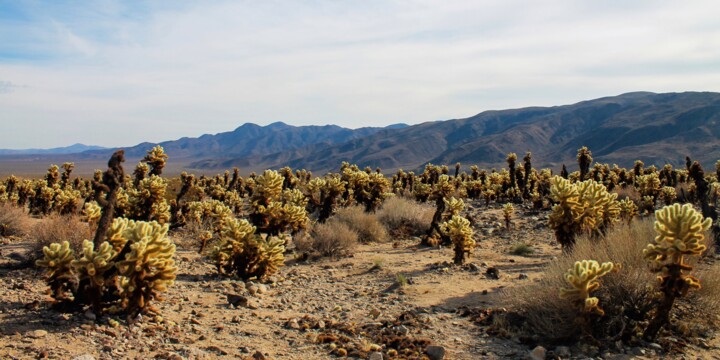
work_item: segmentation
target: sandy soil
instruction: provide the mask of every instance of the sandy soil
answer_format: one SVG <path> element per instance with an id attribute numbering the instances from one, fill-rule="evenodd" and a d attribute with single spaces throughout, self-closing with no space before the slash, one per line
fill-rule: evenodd
<path id="1" fill-rule="evenodd" d="M 156 303 L 162 317 L 146 317 L 131 326 L 122 318 L 110 316 L 94 319 L 91 314 L 61 313 L 50 309 L 42 274 L 33 269 L 13 269 L 9 254 L 22 252 L 27 245 L 20 241 L 5 241 L 0 250 L 0 359 L 31 359 L 38 358 L 71 359 L 84 354 L 100 359 L 171 359 L 240 358 L 246 356 L 277 359 L 325 359 L 338 357 L 330 344 L 323 344 L 322 334 L 352 334 L 337 329 L 358 329 L 348 338 L 369 345 L 375 342 L 372 333 L 403 335 L 446 349 L 445 359 L 525 359 L 533 349 L 517 340 L 487 335 L 487 325 L 474 322 L 483 310 L 503 307 L 500 292 L 505 288 L 528 285 L 542 276 L 542 266 L 561 253 L 551 233 L 545 226 L 547 214 L 518 209 L 512 230 L 503 229 L 499 208 L 486 209 L 477 204 L 475 230 L 479 245 L 466 267 L 451 266 L 452 250 L 417 247 L 417 239 L 396 239 L 390 243 L 361 245 L 351 258 L 299 262 L 289 255 L 284 268 L 266 284 L 253 284 L 217 276 L 214 267 L 190 248 L 181 246 L 177 251 L 178 279 L 162 302 Z M 712 341 L 706 349 L 686 348 L 684 354 L 666 354 L 660 349 L 633 349 L 595 354 L 595 358 L 613 359 L 654 358 L 720 359 L 717 341 Z M 519 242 L 528 242 L 536 252 L 528 256 L 510 256 L 510 247 Z M 499 270 L 498 280 L 485 274 L 490 267 Z M 571 358 L 590 358 L 573 349 Z M 233 298 L 235 305 L 229 304 L 228 294 L 243 296 Z"/>

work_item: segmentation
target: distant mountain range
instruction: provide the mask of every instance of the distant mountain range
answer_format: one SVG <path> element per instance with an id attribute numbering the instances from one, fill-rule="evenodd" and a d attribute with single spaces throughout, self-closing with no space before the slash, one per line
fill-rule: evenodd
<path id="1" fill-rule="evenodd" d="M 106 148 L 98 146 L 90 146 L 79 143 L 65 147 L 54 148 L 48 149 L 21 149 L 17 150 L 13 149 L 0 149 L 0 155 L 22 155 L 45 154 L 73 154 L 80 153 L 85 151 L 94 150 L 101 150 Z"/>
<path id="2" fill-rule="evenodd" d="M 245 124 L 233 131 L 160 143 L 171 158 L 169 162 L 178 164 L 180 168 L 193 172 L 213 173 L 236 166 L 246 172 L 285 166 L 308 169 L 318 173 L 337 170 L 342 161 L 391 171 L 398 168 L 409 170 L 420 169 L 425 163 L 476 165 L 484 167 L 504 166 L 507 153 L 516 152 L 521 158 L 527 150 L 533 152 L 533 165 L 558 167 L 563 163 L 574 166 L 576 149 L 588 145 L 596 162 L 614 163 L 630 167 L 635 159 L 641 159 L 647 164 L 683 164 L 687 155 L 711 167 L 720 156 L 720 93 L 694 92 L 657 94 L 646 92 L 635 92 L 562 106 L 526 108 L 483 112 L 470 118 L 430 122 L 411 126 L 399 124 L 381 128 L 348 129 L 333 125 L 319 126 L 292 126 L 279 122 L 264 126 Z M 114 149 L 97 149 L 64 156 L 69 161 L 104 161 Z M 155 144 L 145 143 L 125 148 L 128 159 L 139 159 Z M 43 161 L 45 157 L 35 157 L 32 161 Z"/>
<path id="3" fill-rule="evenodd" d="M 533 107 L 511 110 L 487 111 L 466 119 L 430 122 L 398 129 L 387 129 L 367 136 L 331 146 L 316 144 L 266 155 L 200 160 L 191 163 L 189 167 L 203 169 L 221 169 L 235 166 L 254 169 L 275 168 L 285 165 L 317 171 L 336 170 L 342 161 L 389 170 L 398 168 L 419 169 L 427 163 L 444 164 L 462 163 L 466 165 L 475 164 L 485 167 L 504 166 L 507 153 L 516 152 L 522 157 L 527 150 L 532 152 L 535 165 L 557 167 L 564 162 L 572 167 L 575 163 L 576 150 L 582 146 L 590 147 L 596 161 L 631 166 L 634 160 L 641 159 L 648 164 L 683 164 L 685 156 L 689 155 L 708 166 L 720 158 L 720 94 L 695 92 L 658 94 L 646 92 L 636 92 L 563 106 L 547 107 Z"/>

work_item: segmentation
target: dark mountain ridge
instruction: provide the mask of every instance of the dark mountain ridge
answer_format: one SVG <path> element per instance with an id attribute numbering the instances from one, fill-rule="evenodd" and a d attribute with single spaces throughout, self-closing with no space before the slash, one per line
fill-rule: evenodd
<path id="1" fill-rule="evenodd" d="M 317 171 L 335 170 L 342 161 L 389 170 L 398 168 L 417 169 L 427 163 L 450 164 L 458 162 L 483 166 L 503 166 L 506 153 L 532 151 L 536 166 L 558 166 L 562 163 L 574 164 L 576 151 L 580 146 L 589 146 L 596 161 L 629 166 L 636 159 L 641 159 L 648 164 L 682 164 L 686 155 L 702 161 L 707 166 L 720 157 L 720 94 L 704 92 L 666 93 L 633 92 L 621 95 L 580 102 L 576 104 L 550 107 L 534 107 L 496 111 L 486 111 L 469 118 L 424 123 L 400 129 L 386 129 L 367 136 L 331 146 L 316 144 L 266 155 L 193 162 L 190 167 L 201 169 L 217 169 L 235 166 L 256 169 L 281 167 L 285 165 Z"/>

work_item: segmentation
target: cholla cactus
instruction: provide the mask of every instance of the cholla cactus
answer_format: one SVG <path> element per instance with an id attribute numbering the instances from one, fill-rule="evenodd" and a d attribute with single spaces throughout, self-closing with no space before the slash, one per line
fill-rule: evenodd
<path id="1" fill-rule="evenodd" d="M 39 266 L 48 268 L 48 280 L 55 299 L 65 301 L 71 301 L 77 305 L 91 305 L 96 314 L 100 314 L 108 308 L 119 305 L 133 319 L 139 313 L 146 312 L 149 301 L 156 298 L 173 283 L 177 269 L 174 265 L 175 246 L 167 236 L 168 226 L 152 222 L 137 222 L 123 218 L 115 218 L 98 247 L 91 241 L 84 241 L 82 256 L 76 259 L 67 241 L 61 244 L 53 244 L 43 249 L 45 257 L 35 263 Z"/>
<path id="2" fill-rule="evenodd" d="M 600 315 L 604 315 L 604 311 L 599 306 L 599 299 L 595 297 L 590 297 L 591 292 L 597 290 L 600 286 L 598 279 L 613 270 L 614 264 L 610 262 L 600 264 L 594 260 L 575 261 L 573 268 L 569 269 L 564 276 L 566 280 L 571 286 L 570 288 L 561 288 L 559 294 L 560 298 L 573 300 L 585 313 L 596 313 Z"/>
<path id="3" fill-rule="evenodd" d="M 162 223 L 168 222 L 171 216 L 170 211 L 170 207 L 167 203 L 165 196 L 167 188 L 167 181 L 159 176 L 153 175 L 140 181 L 137 187 L 127 190 L 128 198 L 128 208 L 124 209 L 124 213 L 128 218 L 144 221 L 148 221 L 153 220 Z"/>
<path id="4" fill-rule="evenodd" d="M 674 204 L 665 207 L 655 212 L 655 229 L 658 234 L 653 243 L 649 244 L 643 252 L 645 257 L 650 263 L 653 270 L 660 273 L 659 278 L 663 299 L 644 334 L 645 339 L 654 340 L 661 327 L 669 322 L 669 314 L 676 298 L 686 295 L 689 289 L 700 289 L 700 280 L 685 272 L 693 271 L 693 267 L 685 262 L 685 256 L 701 255 L 707 248 L 704 244 L 704 232 L 708 230 L 712 224 L 712 219 L 703 217 L 689 204 Z"/>
<path id="5" fill-rule="evenodd" d="M 578 149 L 577 155 L 577 159 L 580 170 L 579 173 L 579 180 L 581 181 L 585 180 L 587 175 L 589 171 L 590 166 L 593 160 L 591 151 L 587 147 L 583 146 L 582 148 Z"/>
<path id="6" fill-rule="evenodd" d="M 578 190 L 572 185 L 571 181 L 558 176 L 551 178 L 550 196 L 552 200 L 559 203 L 553 206 L 552 211 L 549 217 L 549 225 L 555 232 L 556 239 L 562 245 L 563 249 L 569 249 L 573 246 L 578 229 L 578 225 L 576 221 L 581 215 L 582 209 L 578 196 Z"/>
<path id="7" fill-rule="evenodd" d="M 660 195 L 666 205 L 671 205 L 677 197 L 676 191 L 674 187 L 667 186 L 663 186 L 660 191 Z"/>
<path id="8" fill-rule="evenodd" d="M 452 216 L 459 215 L 461 211 L 463 211 L 465 206 L 463 201 L 462 199 L 458 199 L 454 197 L 449 198 L 451 199 L 442 199 L 444 200 L 447 211 L 451 217 Z"/>
<path id="9" fill-rule="evenodd" d="M 60 244 L 54 243 L 43 248 L 44 258 L 36 261 L 36 266 L 47 268 L 47 280 L 51 290 L 53 298 L 60 300 L 66 300 L 73 297 L 69 294 L 70 290 L 77 287 L 77 282 L 75 274 L 75 270 L 72 265 L 74 258 L 74 251 L 71 249 L 68 240 Z"/>
<path id="10" fill-rule="evenodd" d="M 299 190 L 288 190 L 284 193 L 282 189 L 283 183 L 283 178 L 277 171 L 271 170 L 267 170 L 261 175 L 256 178 L 256 187 L 252 199 L 252 212 L 250 215 L 250 219 L 260 232 L 266 233 L 272 235 L 278 235 L 283 232 L 288 231 L 295 232 L 306 227 L 308 220 L 306 208 L 307 201 Z"/>
<path id="11" fill-rule="evenodd" d="M 96 225 L 101 217 L 102 209 L 95 201 L 85 203 L 82 213 L 82 220 L 83 220 L 92 226 Z"/>
<path id="12" fill-rule="evenodd" d="M 121 297 L 121 305 L 128 313 L 131 318 L 142 312 L 150 301 L 159 298 L 161 292 L 165 292 L 174 282 L 177 270 L 173 258 L 176 248 L 174 243 L 167 237 L 168 225 L 162 225 L 156 222 L 136 222 L 124 220 L 119 220 L 128 222 L 124 234 L 131 243 L 129 251 L 122 260 L 117 261 L 116 265 L 119 273 L 119 286 L 118 290 Z"/>
<path id="13" fill-rule="evenodd" d="M 475 242 L 473 239 L 473 232 L 468 219 L 458 215 L 454 215 L 450 220 L 440 225 L 440 227 L 445 235 L 451 239 L 454 246 L 454 263 L 462 266 L 466 259 L 475 247 Z"/>
<path id="14" fill-rule="evenodd" d="M 603 185 L 592 180 L 588 180 L 574 184 L 569 180 L 556 176 L 551 179 L 551 199 L 558 203 L 553 209 L 549 219 L 549 226 L 555 230 L 556 237 L 566 251 L 572 248 L 576 237 L 581 231 L 597 236 L 605 232 L 607 228 L 617 221 L 621 212 L 620 203 L 616 200 L 617 194 L 608 192 Z"/>
<path id="15" fill-rule="evenodd" d="M 634 218 L 638 215 L 638 207 L 631 199 L 627 198 L 619 201 L 620 211 L 620 219 L 630 224 Z"/>
<path id="16" fill-rule="evenodd" d="M 165 167 L 168 155 L 164 153 L 163 146 L 157 145 L 152 149 L 148 151 L 146 156 L 143 158 L 143 162 L 146 162 L 151 168 L 149 175 L 152 176 L 160 176 L 164 167 Z"/>
<path id="17" fill-rule="evenodd" d="M 257 229 L 244 219 L 240 220 L 234 219 L 227 223 L 221 234 L 221 241 L 213 250 L 211 256 L 215 263 L 219 273 L 226 275 L 236 275 L 243 279 L 249 279 L 255 277 L 260 278 L 271 275 L 276 272 L 284 263 L 284 240 L 273 236 L 265 238 L 254 233 Z"/>
<path id="18" fill-rule="evenodd" d="M 513 214 L 515 210 L 512 204 L 510 203 L 506 203 L 503 207 L 503 215 L 505 222 L 506 225 L 506 229 L 510 230 L 511 222 Z"/>

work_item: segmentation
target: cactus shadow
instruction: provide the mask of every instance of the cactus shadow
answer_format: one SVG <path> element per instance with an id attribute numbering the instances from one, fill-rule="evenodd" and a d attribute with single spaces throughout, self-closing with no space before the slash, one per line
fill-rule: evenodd
<path id="1" fill-rule="evenodd" d="M 5 317 L 0 328 L 0 336 L 12 336 L 18 334 L 25 334 L 37 330 L 44 330 L 50 333 L 65 333 L 75 328 L 79 327 L 88 321 L 84 319 L 82 313 L 73 313 L 71 319 L 66 319 L 63 312 L 58 311 L 48 308 L 49 304 L 36 301 L 29 303 L 25 303 L 18 301 L 0 301 L 0 308 L 4 309 L 5 314 L 11 314 Z"/>

